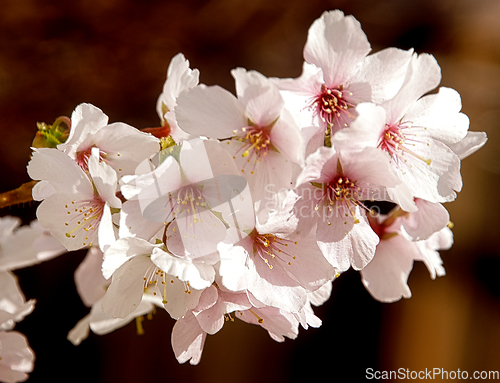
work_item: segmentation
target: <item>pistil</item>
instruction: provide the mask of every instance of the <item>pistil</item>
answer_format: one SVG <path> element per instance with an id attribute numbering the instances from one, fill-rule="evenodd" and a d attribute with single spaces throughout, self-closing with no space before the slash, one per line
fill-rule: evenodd
<path id="1" fill-rule="evenodd" d="M 322 84 L 321 89 L 321 93 L 313 99 L 311 106 L 316 114 L 320 117 L 323 122 L 327 123 L 327 126 L 331 128 L 336 125 L 334 131 L 348 126 L 350 121 L 355 118 L 355 114 L 351 113 L 351 109 L 356 107 L 352 99 L 353 93 L 343 89 L 343 85 L 335 88 L 326 87 L 326 85 Z"/>

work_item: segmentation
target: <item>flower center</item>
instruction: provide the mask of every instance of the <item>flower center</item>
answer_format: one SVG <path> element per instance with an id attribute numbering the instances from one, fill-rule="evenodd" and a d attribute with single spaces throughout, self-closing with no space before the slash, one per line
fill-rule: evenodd
<path id="1" fill-rule="evenodd" d="M 288 246 L 291 244 L 297 244 L 297 242 L 280 238 L 272 234 L 258 234 L 254 231 L 253 235 L 254 245 L 254 254 L 257 254 L 271 270 L 275 267 L 271 263 L 272 260 L 278 259 L 290 265 L 292 260 L 297 258 L 288 252 Z"/>
<path id="2" fill-rule="evenodd" d="M 170 197 L 171 211 L 173 218 L 182 211 L 186 212 L 188 216 L 193 216 L 193 223 L 199 223 L 199 216 L 200 212 L 207 209 L 208 207 L 203 196 L 203 195 L 199 189 L 191 185 L 181 188 L 177 194 L 177 198 L 175 200 Z"/>
<path id="3" fill-rule="evenodd" d="M 355 114 L 351 113 L 350 109 L 355 107 L 354 101 L 352 99 L 353 93 L 346 90 L 344 90 L 342 85 L 335 88 L 329 88 L 322 84 L 321 89 L 321 93 L 315 97 L 311 105 L 314 110 L 315 114 L 319 116 L 323 122 L 326 122 L 329 127 L 335 126 L 340 129 L 348 126 L 350 121 L 355 118 Z"/>
<path id="4" fill-rule="evenodd" d="M 269 150 L 273 148 L 270 137 L 266 129 L 256 126 L 249 125 L 251 126 L 244 127 L 239 130 L 232 130 L 235 136 L 231 139 L 241 142 L 241 146 L 234 154 L 234 160 L 238 155 L 246 159 L 246 163 L 243 165 L 242 172 L 245 172 L 246 164 L 251 162 L 253 158 L 253 166 L 249 173 L 254 174 L 257 163 L 267 156 Z"/>
<path id="5" fill-rule="evenodd" d="M 77 152 L 76 155 L 75 162 L 86 172 L 88 172 L 88 161 L 91 155 L 92 149 L 92 148 L 96 146 L 92 146 L 85 149 Z M 99 149 L 99 162 L 103 161 L 107 158 L 107 153 Z"/>
<path id="6" fill-rule="evenodd" d="M 166 295 L 167 285 L 166 281 L 167 275 L 162 270 L 155 266 L 151 266 L 146 272 L 145 276 L 143 277 L 144 283 L 144 293 L 151 292 L 154 296 L 158 295 L 155 289 L 162 291 L 162 303 L 164 304 L 168 303 L 166 299 Z M 158 285 L 158 281 L 160 281 L 160 286 Z"/>
<path id="7" fill-rule="evenodd" d="M 426 159 L 414 152 L 411 147 L 421 140 L 417 140 L 417 127 L 412 127 L 407 121 L 399 124 L 387 124 L 379 139 L 378 148 L 389 153 L 397 165 L 401 165 L 401 162 L 406 162 L 405 153 L 409 154 L 422 161 L 430 165 L 432 160 Z"/>
<path id="8" fill-rule="evenodd" d="M 83 232 L 85 233 L 83 247 L 91 244 L 97 235 L 97 229 L 101 220 L 105 203 L 100 197 L 95 197 L 91 200 L 73 201 L 69 204 L 64 205 L 67 211 L 68 219 L 65 223 L 66 228 L 72 227 L 72 229 L 65 233 L 66 237 L 71 238 L 75 238 Z"/>
<path id="9" fill-rule="evenodd" d="M 330 219 L 332 216 L 345 218 L 351 215 L 353 218 L 355 224 L 360 222 L 356 216 L 355 207 L 358 206 L 367 211 L 370 210 L 360 201 L 360 187 L 357 186 L 356 181 L 351 180 L 345 176 L 338 176 L 332 182 L 325 184 L 320 184 L 314 185 L 321 187 L 323 191 L 314 208 L 316 211 L 319 210 L 319 205 L 322 201 L 328 210 L 325 214 L 328 220 L 328 225 L 332 225 Z"/>
<path id="10" fill-rule="evenodd" d="M 177 283 L 182 283 L 184 286 L 184 293 L 189 295 L 191 292 L 191 287 L 189 282 L 180 281 L 178 277 L 175 277 L 166 273 L 162 270 L 156 266 L 152 264 L 147 270 L 143 278 L 143 285 L 144 293 L 149 293 L 155 296 L 161 295 L 162 299 L 162 304 L 166 305 L 168 303 L 167 296 L 167 285 L 173 286 Z M 175 295 L 175 291 L 170 290 L 170 293 Z M 175 302 L 175 297 L 170 299 Z"/>
<path id="11" fill-rule="evenodd" d="M 243 157 L 247 157 L 248 161 L 255 155 L 257 161 L 262 156 L 266 156 L 269 150 L 271 145 L 271 141 L 267 132 L 262 129 L 257 127 L 250 126 L 241 128 L 242 135 L 241 135 L 236 139 L 242 142 L 241 150 L 244 150 L 241 156 Z M 235 129 L 232 133 L 236 134 L 239 132 Z"/>

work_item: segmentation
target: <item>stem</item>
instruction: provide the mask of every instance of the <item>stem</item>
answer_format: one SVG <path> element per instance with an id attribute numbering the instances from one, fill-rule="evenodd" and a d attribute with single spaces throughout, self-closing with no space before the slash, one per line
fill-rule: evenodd
<path id="1" fill-rule="evenodd" d="M 0 208 L 9 207 L 15 205 L 26 203 L 33 201 L 32 190 L 35 185 L 38 181 L 37 180 L 33 180 L 23 184 L 19 187 L 13 190 L 5 192 L 0 194 Z"/>

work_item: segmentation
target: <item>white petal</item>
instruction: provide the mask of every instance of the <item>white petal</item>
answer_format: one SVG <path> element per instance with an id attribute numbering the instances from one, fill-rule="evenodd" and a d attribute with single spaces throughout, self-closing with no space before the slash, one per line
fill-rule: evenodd
<path id="1" fill-rule="evenodd" d="M 33 300 L 26 301 L 17 281 L 17 277 L 10 271 L 0 272 L 0 290 L 2 293 L 0 297 L 0 330 L 10 330 L 14 327 L 15 323 L 21 321 L 24 317 L 32 312 L 34 308 L 35 301 Z"/>
<path id="2" fill-rule="evenodd" d="M 151 244 L 145 240 L 138 238 L 120 238 L 108 248 L 104 254 L 104 258 L 102 266 L 102 270 L 104 278 L 109 279 L 114 272 L 126 262 L 130 259 L 138 255 L 147 255 L 151 254 L 156 245 Z"/>
<path id="3" fill-rule="evenodd" d="M 403 219 L 402 223 L 407 233 L 411 236 L 414 241 L 425 240 L 435 233 L 446 227 L 449 222 L 450 217 L 448 212 L 444 206 L 438 203 L 434 203 L 421 199 L 417 199 L 416 204 L 418 208 L 418 211 L 412 213 Z"/>
<path id="4" fill-rule="evenodd" d="M 261 74 L 255 71 L 248 72 L 242 68 L 238 68 L 231 71 L 232 74 L 236 81 L 236 86 L 238 98 L 246 108 L 246 115 L 252 122 L 258 126 L 263 127 L 270 125 L 279 117 L 284 107 L 284 101 L 280 94 L 279 89 L 271 81 Z"/>
<path id="5" fill-rule="evenodd" d="M 210 286 L 214 280 L 215 272 L 213 266 L 203 264 L 194 262 L 188 259 L 183 259 L 172 255 L 160 249 L 155 248 L 151 256 L 151 261 L 159 268 L 167 274 L 177 277 L 182 281 L 187 282 L 195 289 L 200 290 Z"/>
<path id="6" fill-rule="evenodd" d="M 12 383 L 24 381 L 29 378 L 26 373 L 33 371 L 33 367 L 35 356 L 28 344 L 26 337 L 22 334 L 16 331 L 10 331 L 8 332 L 0 332 L 0 344 L 2 348 L 2 352 L 0 366 L 0 379 L 6 383 Z"/>
<path id="7" fill-rule="evenodd" d="M 469 131 L 464 139 L 457 143 L 449 145 L 449 146 L 458 156 L 461 160 L 469 156 L 484 146 L 487 141 L 487 136 L 485 132 L 479 132 Z"/>
<path id="8" fill-rule="evenodd" d="M 387 123 L 397 123 L 405 114 L 412 105 L 423 95 L 436 87 L 439 83 L 441 79 L 441 74 L 439 65 L 433 56 L 426 54 L 417 55 L 415 53 L 410 63 L 405 80 L 400 90 L 396 96 L 390 100 L 382 103 L 387 112 Z"/>
<path id="9" fill-rule="evenodd" d="M 209 159 L 204 144 L 204 140 L 199 139 L 195 139 L 183 142 L 179 155 L 181 168 L 189 182 L 194 183 L 200 182 L 214 177 Z"/>
<path id="10" fill-rule="evenodd" d="M 405 121 L 412 121 L 413 125 L 425 127 L 428 134 L 435 139 L 440 141 L 448 145 L 456 143 L 463 139 L 466 135 L 469 127 L 469 120 L 467 116 L 460 112 L 462 106 L 460 96 L 458 92 L 450 88 L 441 87 L 438 93 L 425 96 L 420 99 L 410 108 L 405 116 Z"/>
<path id="11" fill-rule="evenodd" d="M 395 96 L 401 87 L 404 81 L 413 50 L 404 51 L 396 48 L 388 48 L 366 57 L 360 70 L 352 81 L 360 81 L 367 82 L 371 85 L 372 101 L 379 104 Z"/>
<path id="12" fill-rule="evenodd" d="M 309 30 L 308 38 L 304 50 L 304 57 L 307 62 L 312 63 L 322 68 L 325 80 L 327 86 L 332 86 L 345 84 L 360 67 L 361 63 L 364 58 L 370 51 L 370 45 L 358 21 L 353 16 L 345 16 L 341 11 L 337 11 L 324 12 L 323 15 L 312 24 Z"/>
<path id="13" fill-rule="evenodd" d="M 179 53 L 173 57 L 169 65 L 167 73 L 167 78 L 164 84 L 162 93 L 157 100 L 157 111 L 158 115 L 163 122 L 164 118 L 164 113 L 162 104 L 165 104 L 168 109 L 172 111 L 176 104 L 177 96 L 185 89 L 192 88 L 198 84 L 199 76 L 199 71 L 196 69 L 191 70 L 189 67 L 189 61 L 185 59 L 183 53 Z"/>
<path id="14" fill-rule="evenodd" d="M 367 147 L 377 147 L 380 139 L 385 129 L 386 117 L 385 109 L 378 105 L 371 103 L 361 103 L 357 105 L 356 110 L 358 115 L 356 119 L 352 122 L 348 128 L 342 129 L 334 134 L 331 140 L 334 147 L 339 150 L 344 149 L 352 149 L 361 150 Z"/>
<path id="15" fill-rule="evenodd" d="M 91 247 L 83 261 L 80 264 L 76 270 L 74 277 L 76 286 L 78 293 L 84 304 L 88 307 L 90 307 L 104 296 L 109 282 L 104 279 L 101 269 L 102 268 L 103 254 L 97 247 Z"/>
<path id="16" fill-rule="evenodd" d="M 213 138 L 226 138 L 234 135 L 233 130 L 247 126 L 248 124 L 245 118 L 243 105 L 229 92 L 218 86 L 206 87 L 200 87 L 198 86 L 182 93 L 178 98 L 175 110 L 179 126 L 185 131 L 191 134 L 205 136 Z"/>
<path id="17" fill-rule="evenodd" d="M 93 188 L 91 183 L 86 175 L 80 167 L 66 154 L 56 149 L 44 148 L 34 150 L 32 158 L 28 165 L 28 173 L 33 180 L 43 180 L 50 181 L 51 185 L 59 192 L 61 191 L 78 192 L 89 196 L 93 196 Z"/>
<path id="18" fill-rule="evenodd" d="M 72 114 L 71 121 L 71 128 L 69 136 L 65 143 L 58 145 L 58 149 L 64 151 L 73 158 L 79 145 L 98 131 L 108 123 L 108 117 L 99 108 L 87 103 L 82 103 L 76 107 Z"/>
<path id="19" fill-rule="evenodd" d="M 388 302 L 393 302 L 398 300 L 402 297 L 411 298 L 411 293 L 407 284 L 407 280 L 413 266 L 414 250 L 415 245 L 409 241 L 398 235 L 387 240 L 382 240 L 378 246 L 376 253 L 373 259 L 361 272 L 362 279 L 363 283 L 372 296 L 379 301 Z"/>
<path id="20" fill-rule="evenodd" d="M 340 271 L 344 271 L 348 269 L 350 264 L 356 270 L 361 270 L 371 261 L 374 255 L 376 247 L 379 242 L 379 237 L 373 231 L 365 219 L 360 219 L 360 222 L 354 225 L 347 235 L 342 240 L 335 242 L 325 242 L 318 240 L 318 244 L 326 258 L 334 267 Z"/>
<path id="21" fill-rule="evenodd" d="M 140 162 L 152 156 L 160 150 L 159 140 L 155 137 L 148 133 L 145 133 L 131 126 L 124 123 L 114 123 L 104 127 L 97 132 L 93 138 L 96 146 L 106 153 L 105 161 L 110 164 L 120 176 L 127 174 L 134 174 L 136 168 Z"/>
<path id="22" fill-rule="evenodd" d="M 103 313 L 110 313 L 115 318 L 125 318 L 131 313 L 135 311 L 140 304 L 144 291 L 144 277 L 148 269 L 153 266 L 149 257 L 143 256 L 137 256 L 130 259 L 114 272 L 111 283 L 102 301 L 102 309 Z"/>
<path id="23" fill-rule="evenodd" d="M 92 308 L 90 315 L 90 322 L 89 320 L 90 329 L 95 333 L 99 335 L 107 334 L 126 325 L 136 318 L 151 312 L 154 308 L 153 304 L 143 299 L 134 311 L 122 318 L 121 317 L 117 318 L 112 316 L 111 313 L 103 313 L 103 311 L 100 302 L 97 302 Z"/>
<path id="24" fill-rule="evenodd" d="M 304 164 L 305 148 L 305 142 L 302 134 L 292 117 L 286 110 L 274 125 L 270 133 L 270 139 L 273 146 L 278 149 L 278 151 L 284 155 L 293 162 L 294 162 L 302 166 Z"/>
<path id="25" fill-rule="evenodd" d="M 79 321 L 77 323 L 68 333 L 67 338 L 73 345 L 78 346 L 84 340 L 88 338 L 90 330 L 89 323 L 90 317 L 90 313 L 83 318 Z"/>
<path id="26" fill-rule="evenodd" d="M 184 363 L 189 360 L 192 365 L 198 364 L 201 358 L 202 353 L 206 337 L 207 334 L 202 330 L 193 314 L 189 311 L 185 317 L 178 320 L 174 325 L 172 332 L 172 347 L 175 355 L 179 363 Z"/>

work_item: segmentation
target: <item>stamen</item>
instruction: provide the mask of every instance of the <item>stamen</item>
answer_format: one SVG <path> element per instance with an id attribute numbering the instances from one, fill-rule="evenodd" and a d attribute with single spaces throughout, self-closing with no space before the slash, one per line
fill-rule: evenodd
<path id="1" fill-rule="evenodd" d="M 264 128 L 255 126 L 241 127 L 241 132 L 238 136 L 236 131 L 234 139 L 240 141 L 242 144 L 240 149 L 234 154 L 237 155 L 241 152 L 241 157 L 246 158 L 248 164 L 253 158 L 253 167 L 250 172 L 254 173 L 256 164 L 264 158 L 272 147 L 271 141 L 267 131 L 267 127 Z M 241 172 L 245 172 L 243 168 Z"/>
<path id="2" fill-rule="evenodd" d="M 263 319 L 261 318 L 254 312 L 250 309 L 248 311 L 256 317 L 259 324 L 262 324 L 263 323 Z"/>
<path id="3" fill-rule="evenodd" d="M 398 124 L 385 125 L 387 126 L 379 139 L 378 148 L 387 152 L 391 155 L 391 158 L 395 161 L 397 165 L 401 165 L 401 162 L 405 162 L 405 154 L 410 155 L 424 162 L 428 165 L 431 165 L 431 159 L 427 159 L 417 154 L 408 147 L 415 146 L 415 142 L 420 142 L 420 140 L 416 139 L 417 135 L 416 129 L 410 130 L 412 128 L 418 128 L 416 127 L 412 126 L 407 122 L 402 122 Z"/>
<path id="4" fill-rule="evenodd" d="M 323 184 L 317 184 L 316 186 L 321 187 L 323 192 L 318 198 L 314 207 L 314 210 L 319 210 L 319 206 L 322 205 L 329 210 L 326 212 L 327 224 L 331 226 L 330 216 L 331 218 L 334 210 L 336 213 L 336 217 L 344 217 L 352 216 L 356 225 L 361 221 L 356 215 L 356 206 L 358 206 L 369 213 L 371 211 L 361 202 L 359 193 L 360 189 L 356 183 L 357 182 L 350 179 L 343 174 L 342 167 L 339 159 L 337 166 L 337 168 L 339 175 L 330 182 Z M 346 220 L 343 224 L 347 224 Z M 339 216 L 339 210 L 341 214 Z"/>
<path id="5" fill-rule="evenodd" d="M 355 112 L 351 113 L 351 112 L 356 105 L 352 99 L 353 93 L 345 90 L 344 90 L 342 85 L 335 88 L 329 88 L 324 84 L 322 84 L 320 94 L 313 99 L 309 106 L 320 119 L 327 124 L 327 129 L 335 126 L 336 127 L 335 131 L 348 126 L 349 122 L 355 118 L 356 116 Z"/>
<path id="6" fill-rule="evenodd" d="M 76 153 L 76 155 L 75 162 L 86 172 L 88 172 L 88 161 L 91 155 L 93 146 L 92 146 L 85 149 Z M 100 149 L 99 150 L 99 162 L 103 161 L 108 162 L 106 159 L 107 155 L 108 154 Z"/>
<path id="7" fill-rule="evenodd" d="M 100 197 L 96 196 L 93 200 L 72 201 L 70 209 L 67 203 L 65 207 L 67 211 L 68 221 L 64 223 L 65 227 L 71 227 L 73 228 L 65 233 L 67 238 L 75 238 L 82 230 L 88 233 L 92 233 L 92 241 L 97 234 L 97 230 L 93 230 L 98 228 L 103 214 L 105 203 Z M 83 243 L 84 246 L 90 243 Z M 88 237 L 84 238 L 88 240 Z"/>
<path id="8" fill-rule="evenodd" d="M 271 270 L 275 267 L 270 263 L 270 259 L 278 259 L 291 265 L 291 263 L 296 257 L 291 254 L 286 248 L 291 244 L 297 244 L 297 241 L 294 242 L 290 240 L 284 239 L 272 234 L 259 234 L 255 232 L 252 235 L 254 239 L 254 251 L 264 262 Z"/>

